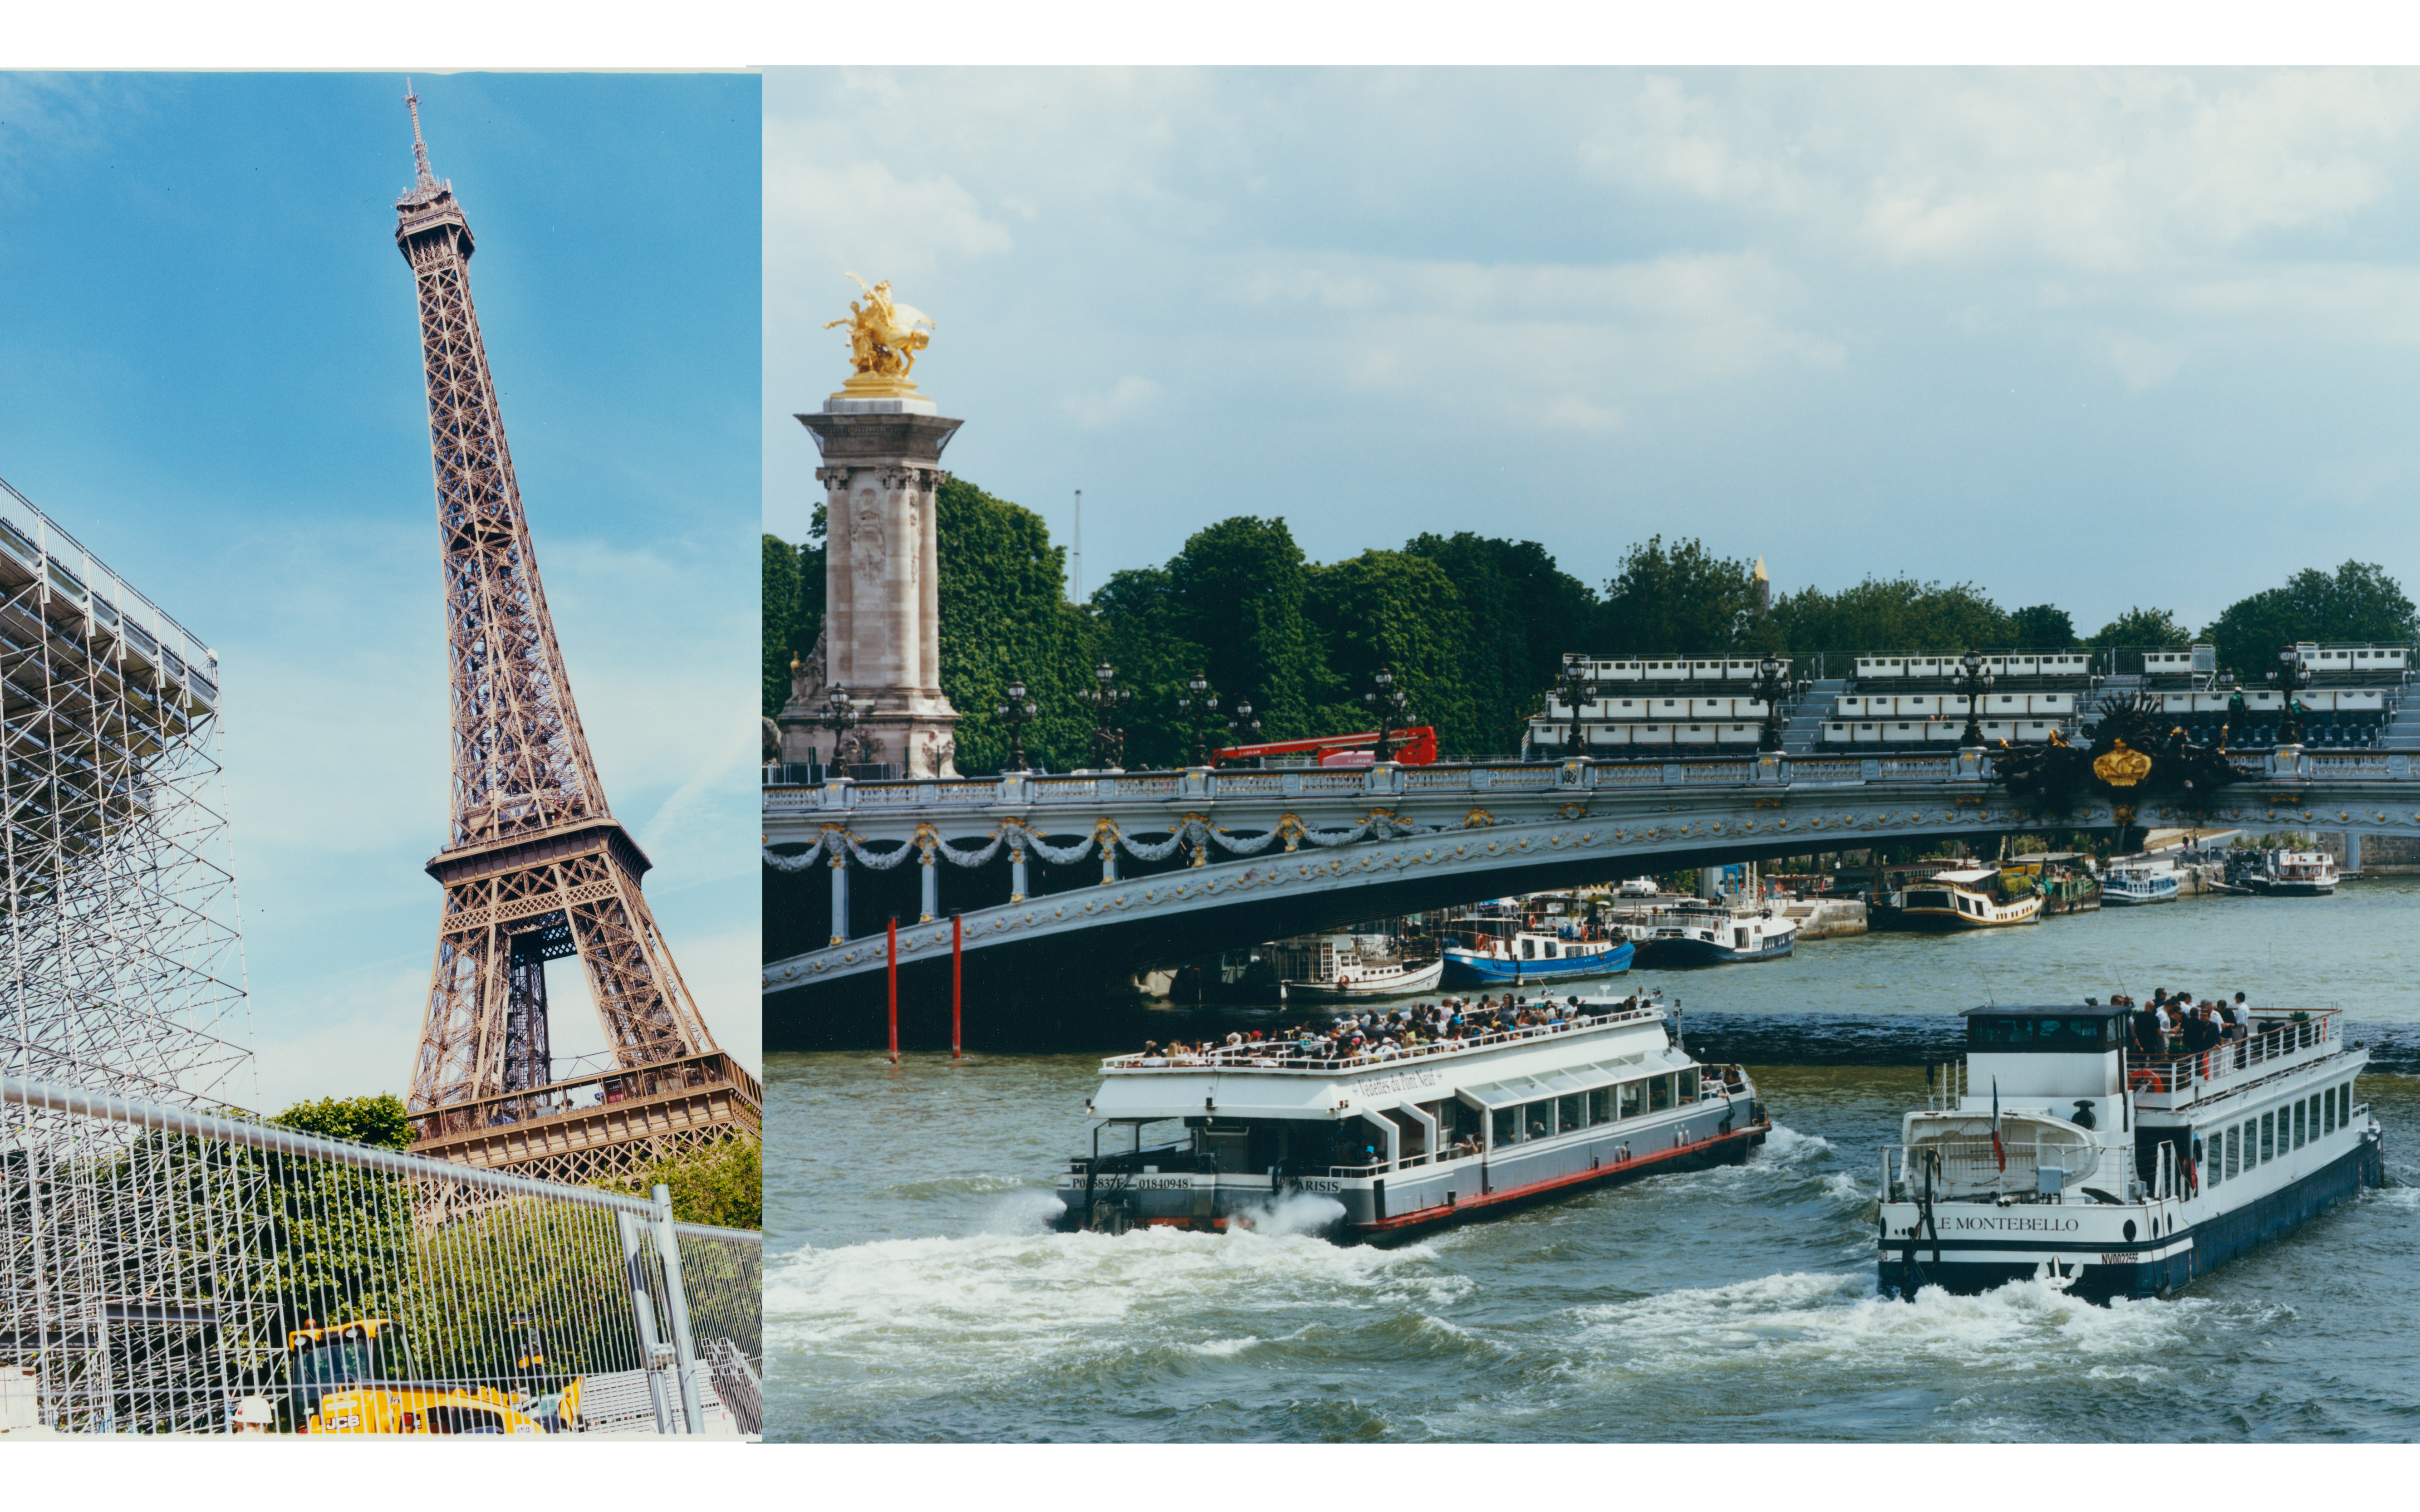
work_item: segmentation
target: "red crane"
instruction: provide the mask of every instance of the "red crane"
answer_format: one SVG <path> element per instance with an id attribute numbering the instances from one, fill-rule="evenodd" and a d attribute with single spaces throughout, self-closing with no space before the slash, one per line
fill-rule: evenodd
<path id="1" fill-rule="evenodd" d="M 1373 765 L 1380 732 L 1372 732 L 1232 747 L 1215 751 L 1214 764 L 1280 754 L 1317 753 L 1319 766 Z M 1404 726 L 1390 733 L 1390 759 L 1404 765 L 1432 765 L 1437 759 L 1437 742 L 1433 726 Z"/>

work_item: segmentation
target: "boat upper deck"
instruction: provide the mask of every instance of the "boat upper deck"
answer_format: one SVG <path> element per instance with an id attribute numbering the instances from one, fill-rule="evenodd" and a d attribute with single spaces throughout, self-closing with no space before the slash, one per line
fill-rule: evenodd
<path id="1" fill-rule="evenodd" d="M 1100 1069 L 1105 1075 L 1200 1074 L 1206 1072 L 1326 1078 L 1410 1063 L 1434 1066 L 1481 1059 L 1501 1049 L 1545 1041 L 1566 1043 L 1663 1022 L 1667 1015 L 1661 1007 L 1644 1006 L 1592 1013 L 1582 1011 L 1559 1022 L 1497 1029 L 1405 1046 L 1381 1046 L 1348 1055 L 1336 1053 L 1325 1041 L 1264 1041 L 1172 1056 L 1141 1053 L 1104 1058 Z"/>
<path id="2" fill-rule="evenodd" d="M 2152 1057 L 2128 1056 L 2128 1078 L 2138 1107 L 2146 1111 L 2182 1111 L 2259 1082 L 2335 1056 L 2345 1050 L 2342 1011 L 2333 1006 L 2303 1011 L 2300 1016 L 2263 1016 L 2256 1018 L 2255 1032 L 2243 1039 L 2227 1041 L 2206 1050 Z"/>

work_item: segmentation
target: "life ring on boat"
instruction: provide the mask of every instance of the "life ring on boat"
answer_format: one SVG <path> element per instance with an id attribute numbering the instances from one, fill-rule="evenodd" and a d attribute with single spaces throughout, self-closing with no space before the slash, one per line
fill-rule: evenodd
<path id="1" fill-rule="evenodd" d="M 2136 1069 L 2129 1075 L 2129 1090 L 2163 1091 L 2159 1074 L 2148 1069 Z"/>

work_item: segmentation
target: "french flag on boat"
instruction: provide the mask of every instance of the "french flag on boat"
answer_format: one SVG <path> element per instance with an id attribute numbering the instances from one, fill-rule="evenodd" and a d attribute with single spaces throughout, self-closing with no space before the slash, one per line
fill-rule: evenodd
<path id="1" fill-rule="evenodd" d="M 2006 1152 L 2002 1138 L 2000 1112 L 1996 1083 L 1996 1075 L 1993 1079 L 1993 1106 L 1991 1131 L 1991 1141 L 1998 1169 L 2004 1173 L 2007 1165 Z"/>

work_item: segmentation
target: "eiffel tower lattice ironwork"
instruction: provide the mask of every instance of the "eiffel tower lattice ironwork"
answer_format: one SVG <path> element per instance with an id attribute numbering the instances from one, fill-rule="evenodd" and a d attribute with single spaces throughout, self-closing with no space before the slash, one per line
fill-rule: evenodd
<path id="1" fill-rule="evenodd" d="M 451 818 L 447 845 L 427 866 L 445 890 L 432 979 L 410 1095 L 417 1151 L 560 1180 L 589 1181 L 761 1127 L 761 1088 L 715 1042 L 640 892 L 649 860 L 610 811 L 579 718 L 544 596 L 467 277 L 474 239 L 449 185 L 431 174 L 413 94 L 409 94 L 417 182 L 399 198 L 396 239 L 416 279 L 445 594 L 450 679 Z M 562 1068 L 551 1054 L 545 962 L 578 956 L 608 1044 L 605 1065 Z"/>

